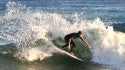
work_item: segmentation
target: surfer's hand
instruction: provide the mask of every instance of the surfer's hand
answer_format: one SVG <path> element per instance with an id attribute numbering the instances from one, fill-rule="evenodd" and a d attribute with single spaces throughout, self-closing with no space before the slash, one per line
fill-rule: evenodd
<path id="1" fill-rule="evenodd" d="M 93 49 L 95 48 L 89 47 L 89 49 Z"/>
<path id="2" fill-rule="evenodd" d="M 93 47 L 89 46 L 90 51 L 91 49 L 95 49 Z"/>
<path id="3" fill-rule="evenodd" d="M 91 48 L 89 49 L 93 49 L 95 48 Z"/>
<path id="4" fill-rule="evenodd" d="M 89 44 L 88 46 L 90 50 L 92 48 Z"/>

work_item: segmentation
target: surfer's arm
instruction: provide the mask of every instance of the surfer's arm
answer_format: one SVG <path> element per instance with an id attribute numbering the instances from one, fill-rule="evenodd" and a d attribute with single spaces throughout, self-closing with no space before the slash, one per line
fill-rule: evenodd
<path id="1" fill-rule="evenodd" d="M 83 40 L 83 37 L 80 37 L 81 40 L 85 43 L 88 48 L 92 48 L 87 42 L 84 38 Z"/>

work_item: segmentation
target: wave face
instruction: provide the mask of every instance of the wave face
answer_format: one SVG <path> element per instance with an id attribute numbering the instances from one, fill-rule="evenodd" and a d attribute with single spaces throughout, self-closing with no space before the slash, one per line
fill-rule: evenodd
<path id="1" fill-rule="evenodd" d="M 47 57 L 53 56 L 54 53 L 60 53 L 65 54 L 63 51 L 57 48 L 59 46 L 55 46 L 55 44 L 62 46 L 64 45 L 64 41 L 63 38 L 66 34 L 74 32 L 78 32 L 80 29 L 83 33 L 83 36 L 89 43 L 93 48 L 94 49 L 91 49 L 92 56 L 91 57 L 93 62 L 101 64 L 107 66 L 120 69 L 124 69 L 125 62 L 124 64 L 125 58 L 125 43 L 124 41 L 125 37 L 125 33 L 114 31 L 113 26 L 109 26 L 108 23 L 103 22 L 99 17 L 95 18 L 96 19 L 90 20 L 82 19 L 80 16 L 82 15 L 76 13 L 71 16 L 75 18 L 68 18 L 63 15 L 56 13 L 52 13 L 46 12 L 40 9 L 33 9 L 30 7 L 26 7 L 26 6 L 19 3 L 11 2 L 9 1 L 6 6 L 7 9 L 6 10 L 4 14 L 0 16 L 0 42 L 1 44 L 0 49 L 0 53 L 3 54 L 12 54 L 12 55 L 20 60 L 25 61 L 31 61 L 42 60 Z M 80 58 L 89 57 L 88 55 L 90 55 L 88 53 L 84 52 L 84 48 L 83 50 L 79 50 L 82 48 L 78 48 L 75 51 Z M 77 42 L 78 47 L 81 46 L 85 47 L 79 40 L 75 41 Z"/>

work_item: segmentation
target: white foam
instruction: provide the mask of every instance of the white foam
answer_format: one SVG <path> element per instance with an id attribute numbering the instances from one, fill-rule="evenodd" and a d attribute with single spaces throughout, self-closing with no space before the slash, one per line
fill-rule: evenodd
<path id="1" fill-rule="evenodd" d="M 96 46 L 93 51 L 93 61 L 97 62 L 101 64 L 102 64 L 116 68 L 120 69 L 123 68 L 124 68 L 125 62 L 124 64 L 125 58 L 124 60 L 125 56 L 125 47 L 124 49 L 125 44 L 124 40 L 125 38 L 125 34 L 120 32 L 115 32 L 112 27 L 113 26 L 109 27 L 106 29 L 102 29 L 101 32 L 97 33 L 99 34 L 97 41 L 94 42 L 95 45 L 93 46 Z M 99 45 L 98 43 L 99 41 Z"/>
<path id="2" fill-rule="evenodd" d="M 23 60 L 29 61 L 42 60 L 47 57 L 51 56 L 51 55 L 41 51 L 39 48 L 35 47 L 36 48 L 31 47 L 30 48 L 26 48 L 17 52 L 14 56 L 18 58 L 20 58 L 18 59 L 25 61 Z"/>
<path id="3" fill-rule="evenodd" d="M 54 53 L 56 49 L 56 52 L 60 52 L 56 47 L 52 47 L 53 45 L 53 44 L 51 41 L 51 40 L 57 38 L 55 37 L 59 37 L 63 38 L 66 34 L 73 32 L 76 32 L 80 30 L 84 33 L 83 34 L 84 37 L 90 44 L 94 49 L 92 50 L 93 56 L 93 61 L 101 64 L 108 65 L 115 68 L 124 68 L 125 54 L 125 47 L 124 49 L 125 43 L 125 34 L 123 33 L 114 31 L 112 26 L 108 26 L 108 28 L 105 24 L 107 23 L 102 22 L 100 18 L 96 18 L 95 20 L 84 20 L 75 15 L 73 16 L 77 18 L 72 20 L 74 21 L 71 23 L 65 19 L 62 15 L 55 13 L 50 13 L 44 12 L 41 10 L 32 10 L 20 4 L 17 4 L 13 2 L 9 2 L 7 5 L 7 12 L 3 15 L 5 16 L 0 16 L 0 23 L 2 26 L 0 29 L 0 38 L 3 39 L 16 43 L 17 43 L 17 48 L 19 48 L 17 52 L 16 54 L 15 52 L 15 57 L 22 59 L 23 56 L 26 60 L 33 61 L 39 59 L 43 59 L 44 57 L 48 57 Z M 43 44 L 41 47 L 45 49 L 43 50 L 42 51 L 39 47 L 38 49 L 35 42 L 39 40 L 39 39 L 43 40 Z M 29 48 L 29 43 L 34 46 L 36 46 L 36 48 Z M 20 47 L 21 45 L 21 48 L 25 48 L 24 49 L 20 49 Z M 48 44 L 52 44 L 51 45 L 50 45 L 47 47 Z M 45 50 L 48 49 L 48 51 Z"/>

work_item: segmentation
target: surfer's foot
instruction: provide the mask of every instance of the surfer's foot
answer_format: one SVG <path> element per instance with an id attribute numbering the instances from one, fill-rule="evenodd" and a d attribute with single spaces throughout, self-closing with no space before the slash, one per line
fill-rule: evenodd
<path id="1" fill-rule="evenodd" d="M 74 55 L 74 53 L 72 52 L 69 53 L 72 55 Z"/>

